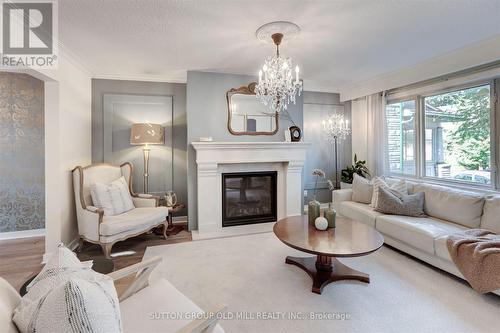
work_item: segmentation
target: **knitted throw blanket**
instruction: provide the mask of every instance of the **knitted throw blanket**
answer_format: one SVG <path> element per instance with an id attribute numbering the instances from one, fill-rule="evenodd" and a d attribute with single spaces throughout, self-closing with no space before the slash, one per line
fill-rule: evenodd
<path id="1" fill-rule="evenodd" d="M 480 293 L 485 293 L 500 289 L 500 236 L 490 231 L 482 229 L 470 229 L 449 236 L 447 240 L 447 247 L 453 262 L 469 283 L 473 289 Z"/>

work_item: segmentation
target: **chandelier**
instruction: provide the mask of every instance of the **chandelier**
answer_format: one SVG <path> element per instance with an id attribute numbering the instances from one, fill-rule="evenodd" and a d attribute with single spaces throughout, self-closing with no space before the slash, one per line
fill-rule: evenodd
<path id="1" fill-rule="evenodd" d="M 349 121 L 346 119 L 344 119 L 344 114 L 334 113 L 329 116 L 327 120 L 322 120 L 323 129 L 324 133 L 325 131 L 326 136 L 329 141 L 335 141 L 338 139 L 344 140 L 351 132 L 349 125 Z"/>
<path id="2" fill-rule="evenodd" d="M 265 105 L 269 107 L 274 112 L 280 112 L 287 109 L 288 104 L 292 103 L 296 104 L 296 95 L 300 95 L 302 91 L 302 81 L 299 80 L 299 66 L 293 67 L 291 58 L 281 57 L 279 47 L 284 37 L 284 33 L 273 33 L 271 36 L 273 42 L 276 46 L 276 55 L 273 57 L 267 57 L 261 70 L 259 70 L 259 81 L 255 88 L 256 97 Z M 297 25 L 289 22 L 273 22 L 263 26 L 257 30 L 257 36 L 260 40 L 270 29 L 282 28 L 296 34 L 300 30 Z"/>

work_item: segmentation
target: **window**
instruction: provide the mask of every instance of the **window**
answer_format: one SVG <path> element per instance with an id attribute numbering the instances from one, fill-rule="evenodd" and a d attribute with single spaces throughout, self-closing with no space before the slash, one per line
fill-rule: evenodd
<path id="1" fill-rule="evenodd" d="M 400 101 L 389 101 L 386 106 L 389 165 L 390 173 L 429 177 L 468 184 L 476 184 L 492 186 L 493 182 L 491 156 L 492 149 L 490 141 L 492 135 L 491 130 L 491 93 L 492 85 L 484 84 L 451 91 L 438 91 L 433 95 L 420 96 Z"/>
<path id="2" fill-rule="evenodd" d="M 410 100 L 386 104 L 386 113 L 388 137 L 389 168 L 391 173 L 395 173 L 409 175 L 415 175 L 416 166 L 415 151 L 416 134 L 415 127 L 415 100 Z"/>
<path id="3" fill-rule="evenodd" d="M 490 141 L 490 85 L 485 85 L 477 87 L 469 88 L 423 98 L 425 107 L 425 134 L 426 146 L 426 159 L 425 176 L 452 179 L 483 184 L 491 184 Z M 427 152 L 428 146 L 432 148 L 432 154 Z"/>

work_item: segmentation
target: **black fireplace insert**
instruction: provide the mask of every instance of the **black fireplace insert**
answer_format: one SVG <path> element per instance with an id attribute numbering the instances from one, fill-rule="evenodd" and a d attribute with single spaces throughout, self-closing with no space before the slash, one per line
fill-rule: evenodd
<path id="1" fill-rule="evenodd" d="M 222 174 L 222 226 L 226 227 L 238 225 L 272 222 L 277 220 L 277 171 L 265 172 L 249 172 L 227 173 Z"/>

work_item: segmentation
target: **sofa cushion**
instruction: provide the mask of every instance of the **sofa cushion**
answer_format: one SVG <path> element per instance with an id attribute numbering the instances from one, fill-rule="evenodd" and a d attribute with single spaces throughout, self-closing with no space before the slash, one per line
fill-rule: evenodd
<path id="1" fill-rule="evenodd" d="M 403 194 L 395 190 L 384 188 L 386 187 L 379 187 L 377 205 L 375 208 L 376 211 L 387 214 L 401 215 L 417 217 L 425 217 L 424 208 L 424 192 L 419 192 L 414 194 L 408 195 Z"/>
<path id="2" fill-rule="evenodd" d="M 488 195 L 485 199 L 483 214 L 480 227 L 494 232 L 500 235 L 500 196 Z"/>
<path id="3" fill-rule="evenodd" d="M 120 303 L 123 323 L 123 330 L 125 333 L 130 332 L 175 332 L 179 330 L 191 321 L 186 317 L 168 318 L 168 315 L 189 314 L 204 313 L 199 307 L 188 298 L 176 289 L 171 283 L 164 279 L 160 279 L 153 282 L 147 287 Z M 220 325 L 216 325 L 212 332 L 217 333 L 223 333 L 224 331 Z"/>
<path id="4" fill-rule="evenodd" d="M 356 202 L 368 204 L 372 203 L 371 202 L 373 189 L 373 185 L 369 180 L 358 175 L 354 174 L 353 178 L 352 189 L 352 200 Z"/>
<path id="5" fill-rule="evenodd" d="M 44 268 L 37 276 L 29 287 L 28 292 L 22 299 L 14 311 L 13 320 L 21 332 L 121 332 L 121 326 L 118 300 L 112 279 L 108 276 L 97 273 L 90 268 L 91 262 L 80 263 L 75 254 L 61 244 L 57 251 L 49 260 Z"/>
<path id="6" fill-rule="evenodd" d="M 340 204 L 340 214 L 344 216 L 371 226 L 375 227 L 376 219 L 378 216 L 382 216 L 383 214 L 375 211 L 367 204 L 360 203 L 352 201 L 345 201 Z"/>
<path id="7" fill-rule="evenodd" d="M 383 178 L 379 177 L 375 177 L 372 181 L 373 187 L 373 191 L 370 206 L 375 209 L 378 205 L 379 193 L 380 188 L 391 189 L 401 193 L 401 194 L 405 195 L 409 194 L 408 193 L 407 187 L 405 179 L 401 179 L 391 183 L 390 186 Z"/>
<path id="8" fill-rule="evenodd" d="M 464 227 L 458 225 L 434 218 L 419 218 L 396 215 L 386 215 L 377 217 L 376 225 L 376 229 L 382 233 L 390 237 L 408 244 L 415 248 L 431 254 L 435 254 L 434 243 L 434 239 L 444 235 L 446 235 L 465 229 Z"/>
<path id="9" fill-rule="evenodd" d="M 168 213 L 168 208 L 161 206 L 159 207 L 139 207 L 119 215 L 109 216 L 103 216 L 103 222 L 100 226 L 100 234 L 104 236 L 110 236 L 118 234 L 122 232 L 137 230 L 137 231 L 144 230 L 149 227 L 152 227 L 166 220 Z"/>
<path id="10" fill-rule="evenodd" d="M 424 192 L 425 196 L 425 213 L 433 217 L 453 222 L 471 228 L 479 228 L 485 199 L 483 195 L 476 193 L 453 189 L 441 186 L 424 184 L 419 184 L 414 186 L 414 192 Z"/>

